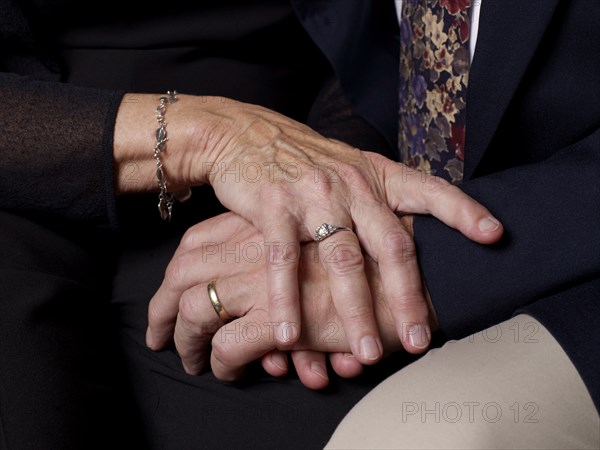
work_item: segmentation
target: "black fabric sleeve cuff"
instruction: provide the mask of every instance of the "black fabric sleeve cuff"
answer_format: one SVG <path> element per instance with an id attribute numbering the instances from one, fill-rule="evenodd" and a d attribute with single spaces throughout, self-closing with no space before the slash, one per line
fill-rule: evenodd
<path id="1" fill-rule="evenodd" d="M 0 116 L 4 129 L 0 136 L 0 155 L 3 161 L 3 169 L 0 181 L 0 209 L 39 219 L 75 221 L 93 227 L 115 229 L 117 225 L 115 199 L 113 156 L 113 138 L 116 115 L 124 92 L 78 87 L 62 83 L 41 81 L 10 74 L 0 74 L 0 90 L 3 100 Z"/>

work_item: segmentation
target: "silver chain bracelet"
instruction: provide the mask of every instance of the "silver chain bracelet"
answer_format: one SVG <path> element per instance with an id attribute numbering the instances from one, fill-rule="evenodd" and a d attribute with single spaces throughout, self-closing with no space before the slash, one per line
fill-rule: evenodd
<path id="1" fill-rule="evenodd" d="M 160 103 L 156 110 L 157 116 L 157 121 L 159 126 L 156 130 L 156 142 L 154 148 L 153 157 L 156 163 L 156 169 L 157 181 L 159 188 L 159 199 L 158 208 L 160 215 L 163 220 L 171 220 L 173 203 L 175 199 L 183 202 L 191 196 L 191 190 L 188 188 L 173 194 L 167 191 L 167 181 L 164 173 L 163 166 L 160 156 L 163 151 L 165 151 L 168 138 L 165 119 L 165 115 L 168 105 L 178 101 L 177 91 L 168 91 L 166 96 L 160 97 Z"/>

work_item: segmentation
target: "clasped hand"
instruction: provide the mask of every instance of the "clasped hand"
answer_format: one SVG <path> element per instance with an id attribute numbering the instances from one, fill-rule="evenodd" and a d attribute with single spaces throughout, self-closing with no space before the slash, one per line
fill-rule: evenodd
<path id="1" fill-rule="evenodd" d="M 397 214 L 431 214 L 471 239 L 481 243 L 496 242 L 502 234 L 502 227 L 486 209 L 457 188 L 438 178 L 422 174 L 374 153 L 360 151 L 340 142 L 327 139 L 305 126 L 265 108 L 234 102 L 203 105 L 201 114 L 194 116 L 193 98 L 188 98 L 188 104 L 179 117 L 170 119 L 195 123 L 179 157 L 179 167 L 187 167 L 180 184 L 198 184 L 209 181 L 222 204 L 245 219 L 238 232 L 249 226 L 264 251 L 264 259 L 250 268 L 245 263 L 235 266 L 204 262 L 197 252 L 208 243 L 239 243 L 237 233 L 223 235 L 222 222 L 209 221 L 187 234 L 168 268 L 163 284 L 150 303 L 147 342 L 152 349 L 161 349 L 193 314 L 197 314 L 194 324 L 215 322 L 206 295 L 206 282 L 216 278 L 219 295 L 230 312 L 240 317 L 258 310 L 273 327 L 271 348 L 280 350 L 307 349 L 330 351 L 350 351 L 361 364 L 373 364 L 383 356 L 384 343 L 368 277 L 363 252 L 375 261 L 381 278 L 380 291 L 395 335 L 408 352 L 423 352 L 429 344 L 429 313 L 409 223 L 398 219 Z M 322 349 L 314 342 L 306 343 L 301 330 L 306 328 L 305 308 L 313 299 L 327 295 L 328 314 L 314 318 L 330 317 L 343 331 L 343 347 Z M 312 242 L 317 227 L 324 222 L 354 230 L 335 233 L 313 249 L 318 257 L 320 295 L 308 298 L 301 272 L 301 243 Z M 197 372 L 200 360 L 208 355 L 201 348 L 207 337 L 201 332 L 185 342 L 175 334 L 177 346 L 190 372 Z M 233 307 L 238 292 L 232 287 L 245 285 L 247 302 Z M 269 176 L 247 176 L 249 170 L 270 166 Z M 195 338 L 201 358 L 185 361 Z M 218 362 L 213 350 L 213 371 Z M 232 272 L 238 275 L 238 282 L 233 279 Z M 253 281 L 242 281 L 249 275 Z"/>

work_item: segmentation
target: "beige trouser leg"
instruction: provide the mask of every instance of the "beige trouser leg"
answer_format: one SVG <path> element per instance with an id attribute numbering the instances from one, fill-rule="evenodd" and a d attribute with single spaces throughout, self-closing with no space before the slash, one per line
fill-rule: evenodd
<path id="1" fill-rule="evenodd" d="M 441 348 L 434 350 L 384 381 L 355 406 L 337 428 L 327 447 L 331 449 L 532 449 L 600 449 L 600 420 L 591 398 L 575 368 L 555 339 L 542 325 L 530 316 L 521 315 L 499 325 L 459 341 L 449 342 Z"/>

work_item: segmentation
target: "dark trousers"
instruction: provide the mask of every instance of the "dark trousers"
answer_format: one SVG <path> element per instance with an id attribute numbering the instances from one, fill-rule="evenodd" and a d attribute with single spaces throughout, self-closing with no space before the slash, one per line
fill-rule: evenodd
<path id="1" fill-rule="evenodd" d="M 313 448 L 322 447 L 346 412 L 378 382 L 401 366 L 406 360 L 397 356 L 356 380 L 344 380 L 332 377 L 331 387 L 322 392 L 313 392 L 304 387 L 293 374 L 281 379 L 270 378 L 257 366 L 251 367 L 244 382 L 237 385 L 223 385 L 208 372 L 198 377 L 184 374 L 174 348 L 155 353 L 144 346 L 147 303 L 160 283 L 164 269 L 178 241 L 176 232 L 155 244 L 140 248 L 128 248 L 116 259 L 113 278 L 106 249 L 86 247 L 29 220 L 1 212 L 0 315 L 0 444 L 9 449 L 105 448 L 121 443 L 121 432 L 133 448 Z"/>

